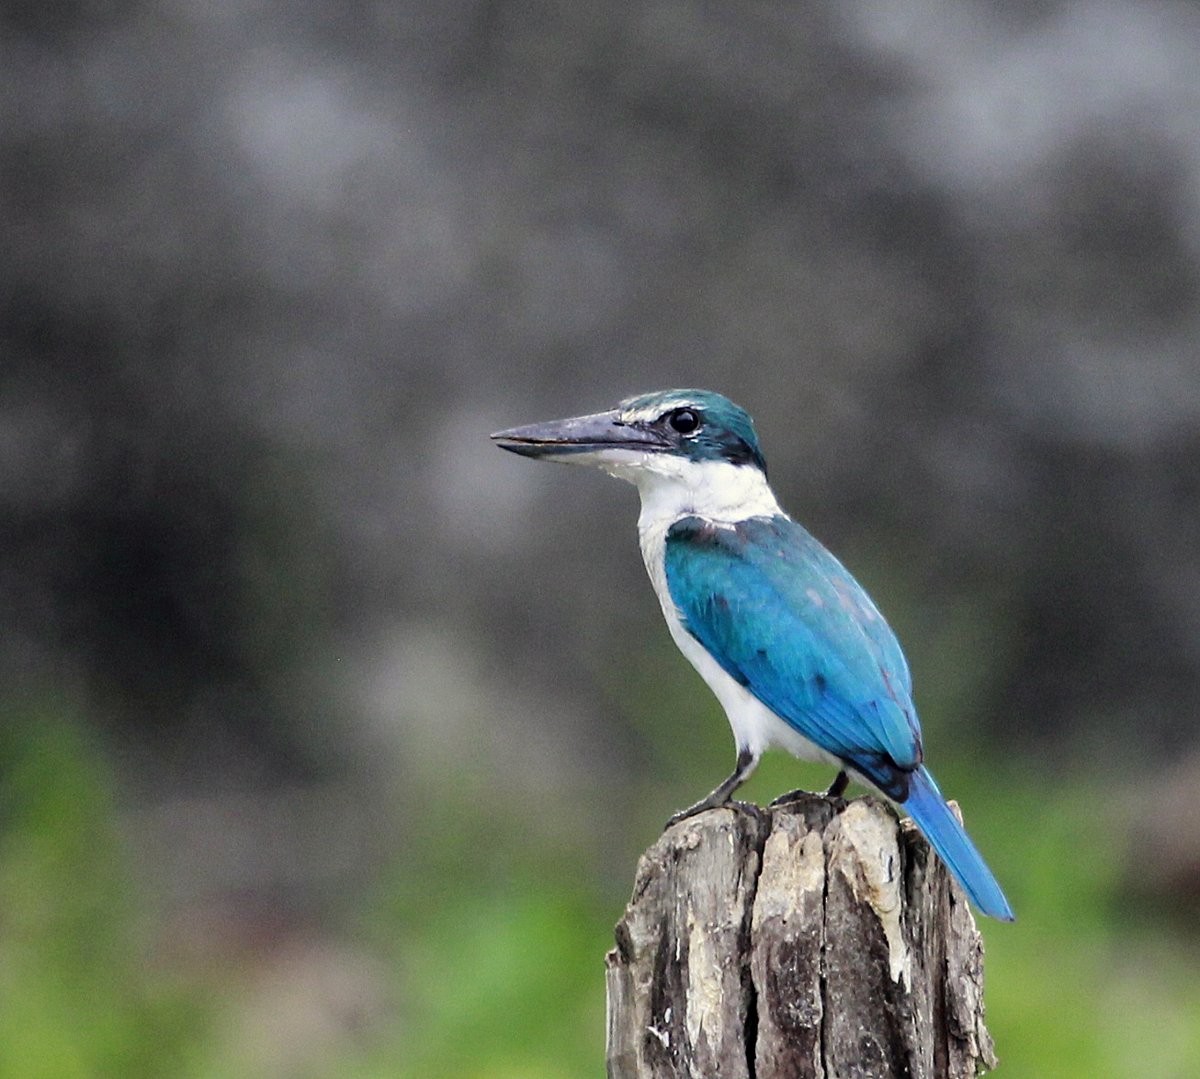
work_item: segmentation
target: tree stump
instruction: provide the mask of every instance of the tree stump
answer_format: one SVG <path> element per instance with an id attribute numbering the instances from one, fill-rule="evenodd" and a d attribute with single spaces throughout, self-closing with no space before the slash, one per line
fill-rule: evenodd
<path id="1" fill-rule="evenodd" d="M 608 1004 L 607 1062 L 609 1079 L 964 1079 L 995 1066 L 994 1047 L 983 1022 L 983 947 L 966 899 L 911 822 L 899 822 L 890 806 L 871 797 L 848 801 L 798 793 L 764 810 L 740 804 L 708 811 L 670 827 L 640 859 L 632 898 L 616 930 L 616 947 L 605 957 Z"/>

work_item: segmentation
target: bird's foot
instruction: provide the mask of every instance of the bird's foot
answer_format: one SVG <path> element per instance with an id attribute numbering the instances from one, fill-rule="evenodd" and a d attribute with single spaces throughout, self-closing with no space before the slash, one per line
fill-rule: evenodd
<path id="1" fill-rule="evenodd" d="M 727 798 L 722 801 L 715 801 L 710 797 L 672 815 L 665 824 L 664 831 L 679 823 L 710 809 L 719 808 L 726 808 L 758 817 L 763 815 L 762 808 L 753 803 L 739 801 Z"/>
<path id="2" fill-rule="evenodd" d="M 797 789 L 779 796 L 770 803 L 771 807 L 784 805 L 813 798 L 836 799 L 842 799 L 849 783 L 849 775 L 841 770 L 833 782 L 824 794 Z"/>
<path id="3" fill-rule="evenodd" d="M 707 810 L 731 804 L 728 798 L 717 800 L 711 795 L 689 807 L 673 814 L 666 823 L 664 830 Z"/>
<path id="4" fill-rule="evenodd" d="M 808 799 L 818 796 L 811 792 L 800 789 L 796 789 L 780 795 L 775 798 L 769 803 L 769 807 L 781 806 Z"/>
<path id="5" fill-rule="evenodd" d="M 669 827 L 708 809 L 721 807 L 730 804 L 732 795 L 754 770 L 758 761 L 758 755 L 744 747 L 739 749 L 734 772 L 708 795 L 697 803 L 673 815 L 668 821 L 666 827 Z M 737 805 L 742 803 L 731 803 Z"/>

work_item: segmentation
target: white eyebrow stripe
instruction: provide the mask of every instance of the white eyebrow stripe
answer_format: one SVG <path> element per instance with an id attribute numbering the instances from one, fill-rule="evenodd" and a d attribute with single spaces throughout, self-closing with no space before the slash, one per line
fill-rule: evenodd
<path id="1" fill-rule="evenodd" d="M 624 422 L 652 421 L 656 420 L 667 412 L 682 407 L 700 408 L 696 402 L 685 397 L 667 398 L 658 402 L 654 405 L 632 410 L 621 410 L 620 417 Z"/>

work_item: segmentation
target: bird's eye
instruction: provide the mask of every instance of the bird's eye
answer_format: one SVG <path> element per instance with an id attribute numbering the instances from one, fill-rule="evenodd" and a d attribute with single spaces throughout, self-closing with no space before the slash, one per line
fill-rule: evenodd
<path id="1" fill-rule="evenodd" d="M 692 433 L 700 427 L 700 417 L 695 411 L 685 408 L 681 408 L 670 413 L 668 420 L 671 427 L 677 432 L 684 435 Z"/>

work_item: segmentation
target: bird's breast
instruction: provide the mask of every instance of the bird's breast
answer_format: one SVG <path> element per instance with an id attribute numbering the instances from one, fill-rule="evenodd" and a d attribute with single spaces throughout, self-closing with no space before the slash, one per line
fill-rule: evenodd
<path id="1" fill-rule="evenodd" d="M 670 623 L 672 617 L 678 619 L 678 613 L 674 603 L 670 596 L 666 575 L 665 562 L 665 549 L 667 532 L 671 522 L 653 519 L 649 521 L 639 520 L 639 543 L 644 563 L 658 599 Z"/>

